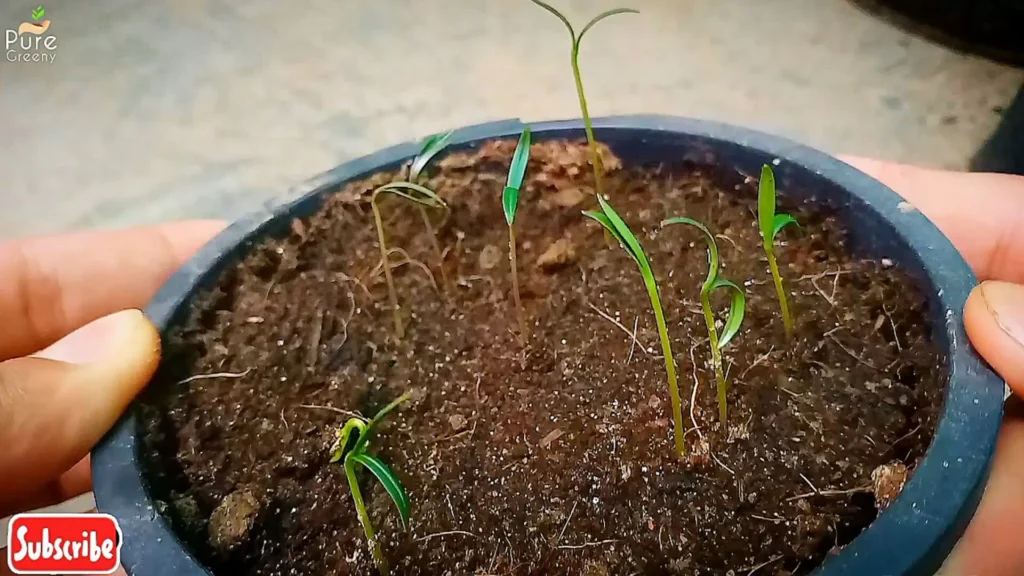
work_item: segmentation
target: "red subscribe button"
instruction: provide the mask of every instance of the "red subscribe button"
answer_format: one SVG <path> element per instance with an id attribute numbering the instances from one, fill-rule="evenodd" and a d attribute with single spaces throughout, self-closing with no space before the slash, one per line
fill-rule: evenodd
<path id="1" fill-rule="evenodd" d="M 114 572 L 120 564 L 121 533 L 116 519 L 110 515 L 100 514 L 21 514 L 12 518 L 9 525 L 7 556 L 9 568 L 16 574 L 108 574 Z"/>

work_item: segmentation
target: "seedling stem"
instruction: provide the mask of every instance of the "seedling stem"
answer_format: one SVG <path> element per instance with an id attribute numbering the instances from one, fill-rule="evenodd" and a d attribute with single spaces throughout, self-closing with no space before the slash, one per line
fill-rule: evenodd
<path id="1" fill-rule="evenodd" d="M 393 314 L 396 338 L 404 338 L 404 332 L 399 305 L 390 267 L 383 222 L 378 203 L 378 197 L 384 193 L 389 193 L 424 206 L 448 209 L 446 205 L 434 192 L 423 186 L 409 182 L 393 182 L 379 187 L 372 192 L 371 199 L 371 207 L 374 215 L 381 255 L 381 259 L 389 294 L 389 301 Z"/>
<path id="2" fill-rule="evenodd" d="M 571 54 L 571 65 L 580 107 L 584 122 L 585 131 L 588 142 L 591 163 L 594 175 L 596 193 L 599 198 L 604 196 L 603 179 L 603 167 L 594 134 L 583 85 L 579 63 L 579 55 L 580 45 L 585 33 L 601 20 L 619 14 L 639 14 L 638 10 L 622 8 L 609 10 L 596 16 L 587 23 L 577 36 L 575 29 L 564 15 L 552 6 L 541 0 L 530 0 L 558 18 L 566 27 L 570 34 L 572 43 Z"/>
<path id="3" fill-rule="evenodd" d="M 745 312 L 745 297 L 743 291 L 735 284 L 719 276 L 719 254 L 715 238 L 704 225 L 692 219 L 684 217 L 673 217 L 662 222 L 662 226 L 682 224 L 697 228 L 704 234 L 708 249 L 709 272 L 700 290 L 700 300 L 706 325 L 709 335 L 713 366 L 715 373 L 720 420 L 724 426 L 727 420 L 727 399 L 728 385 L 724 373 L 721 351 L 733 338 L 739 332 Z M 710 300 L 711 293 L 717 288 L 726 288 L 733 294 L 728 316 L 721 334 L 716 329 L 714 316 Z"/>
<path id="4" fill-rule="evenodd" d="M 664 357 L 673 413 L 675 447 L 679 456 L 684 457 L 686 452 L 683 435 L 683 425 L 680 394 L 679 393 L 676 372 L 669 334 L 654 273 L 649 261 L 638 240 L 614 209 L 602 196 L 597 196 L 602 212 L 584 212 L 585 215 L 600 223 L 608 233 L 612 235 L 633 259 L 639 267 L 653 308 Z"/>
<path id="5" fill-rule="evenodd" d="M 410 503 L 408 495 L 396 475 L 378 458 L 368 453 L 367 449 L 375 428 L 387 415 L 410 397 L 411 393 L 407 392 L 381 410 L 369 421 L 355 417 L 351 418 L 337 432 L 337 439 L 332 449 L 332 464 L 343 459 L 345 473 L 356 510 L 372 553 L 376 567 L 382 576 L 386 576 L 389 572 L 387 563 L 375 535 L 375 531 L 363 498 L 356 474 L 356 465 L 362 466 L 371 472 L 382 485 L 396 505 L 403 527 L 407 527 L 410 515 Z"/>
<path id="6" fill-rule="evenodd" d="M 770 166 L 763 164 L 758 193 L 758 222 L 763 241 L 763 247 L 767 258 L 780 306 L 785 331 L 787 338 L 792 339 L 794 331 L 793 323 L 782 278 L 774 251 L 774 241 L 781 230 L 791 224 L 798 225 L 796 219 L 786 214 L 776 214 L 776 191 L 774 174 Z"/>

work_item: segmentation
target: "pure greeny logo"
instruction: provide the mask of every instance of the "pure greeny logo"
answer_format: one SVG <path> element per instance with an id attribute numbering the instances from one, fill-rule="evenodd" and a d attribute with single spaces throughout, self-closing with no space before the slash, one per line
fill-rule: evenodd
<path id="1" fill-rule="evenodd" d="M 31 62 L 54 63 L 57 44 L 57 37 L 48 33 L 51 25 L 51 20 L 45 18 L 47 13 L 43 5 L 39 5 L 31 11 L 32 21 L 23 22 L 15 29 L 5 29 L 5 59 L 9 62 Z"/>

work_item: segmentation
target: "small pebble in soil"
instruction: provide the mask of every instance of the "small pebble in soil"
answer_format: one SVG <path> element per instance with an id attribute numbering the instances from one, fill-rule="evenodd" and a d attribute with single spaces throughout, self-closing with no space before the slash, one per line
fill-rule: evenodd
<path id="1" fill-rule="evenodd" d="M 490 270 L 496 267 L 502 257 L 500 249 L 494 245 L 486 245 L 481 251 L 478 258 L 478 264 L 481 270 Z"/>
<path id="2" fill-rule="evenodd" d="M 576 261 L 576 252 L 575 247 L 569 239 L 565 238 L 561 238 L 549 246 L 540 256 L 537 261 L 537 266 L 542 270 L 546 272 L 554 272 Z"/>
<path id="3" fill-rule="evenodd" d="M 879 509 L 886 509 L 899 496 L 907 480 L 908 472 L 907 466 L 898 460 L 875 468 L 871 475 L 876 505 Z"/>
<path id="4" fill-rule="evenodd" d="M 249 540 L 250 533 L 260 511 L 260 505 L 257 499 L 249 491 L 237 491 L 228 495 L 214 511 L 210 519 L 209 528 L 210 541 L 214 548 L 222 552 L 227 552 L 235 549 Z"/>

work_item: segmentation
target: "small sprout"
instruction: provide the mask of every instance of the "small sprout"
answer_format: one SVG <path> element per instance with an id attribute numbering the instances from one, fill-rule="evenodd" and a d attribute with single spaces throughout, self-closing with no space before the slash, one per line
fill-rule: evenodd
<path id="1" fill-rule="evenodd" d="M 758 222 L 763 241 L 763 245 L 779 301 L 785 330 L 787 338 L 792 338 L 794 331 L 792 317 L 790 312 L 782 279 L 774 252 L 774 241 L 781 230 L 791 224 L 798 225 L 797 220 L 788 214 L 776 214 L 776 191 L 774 175 L 770 166 L 763 164 L 758 193 Z"/>
<path id="2" fill-rule="evenodd" d="M 527 328 L 523 308 L 521 303 L 517 270 L 515 229 L 514 225 L 520 191 L 522 186 L 529 158 L 531 138 L 531 129 L 527 126 L 522 132 L 513 156 L 508 174 L 507 183 L 502 196 L 502 204 L 509 231 L 509 254 L 514 301 L 517 311 L 520 330 L 520 337 L 525 344 L 527 337 Z"/>
<path id="3" fill-rule="evenodd" d="M 343 460 L 345 472 L 358 516 L 362 525 L 378 570 L 383 575 L 388 574 L 388 566 L 375 536 L 374 530 L 360 490 L 356 474 L 356 465 L 361 466 L 369 470 L 385 489 L 397 508 L 403 527 L 407 529 L 410 517 L 410 500 L 398 477 L 378 458 L 368 453 L 367 449 L 376 427 L 386 416 L 409 398 L 411 393 L 407 392 L 380 410 L 370 421 L 357 417 L 350 418 L 337 432 L 337 439 L 332 449 L 331 464 Z"/>
<path id="4" fill-rule="evenodd" d="M 589 147 L 591 162 L 595 180 L 595 189 L 598 197 L 604 196 L 603 181 L 603 166 L 601 162 L 584 92 L 578 60 L 580 44 L 586 32 L 603 19 L 620 14 L 639 14 L 639 11 L 633 9 L 621 8 L 609 10 L 598 15 L 588 22 L 577 36 L 574 28 L 565 16 L 552 6 L 540 0 L 530 0 L 558 18 L 566 27 L 569 31 L 572 43 L 571 56 L 571 65 Z"/>
<path id="5" fill-rule="evenodd" d="M 420 184 L 420 176 L 431 160 L 447 146 L 453 134 L 453 130 L 443 133 L 435 134 L 424 139 L 420 152 L 410 165 L 409 174 L 409 182 Z M 442 287 L 447 294 L 450 285 L 444 265 L 444 255 L 438 242 L 436 232 L 427 211 L 427 207 L 421 204 L 419 210 L 435 254 L 441 275 Z"/>
<path id="6" fill-rule="evenodd" d="M 664 355 L 674 420 L 674 437 L 676 449 L 680 457 L 685 455 L 681 401 L 678 389 L 675 367 L 667 326 L 654 273 L 649 261 L 638 240 L 614 209 L 602 196 L 597 196 L 602 212 L 587 211 L 583 214 L 600 223 L 620 244 L 639 266 L 653 309 Z"/>
<path id="7" fill-rule="evenodd" d="M 745 298 L 743 290 L 735 284 L 719 276 L 719 255 L 715 238 L 704 225 L 692 219 L 684 217 L 673 217 L 662 222 L 662 226 L 681 224 L 692 226 L 703 232 L 708 245 L 709 272 L 700 292 L 700 299 L 709 336 L 713 362 L 716 378 L 720 420 L 725 425 L 727 417 L 727 403 L 726 394 L 728 389 L 724 374 L 721 351 L 739 332 L 745 313 Z M 710 294 L 718 288 L 726 288 L 733 294 L 728 315 L 720 335 L 716 329 L 715 320 L 710 301 Z"/>
<path id="8" fill-rule="evenodd" d="M 380 248 L 383 268 L 389 293 L 389 300 L 393 312 L 396 336 L 398 338 L 404 337 L 404 333 L 398 301 L 391 273 L 382 218 L 377 201 L 380 194 L 389 193 L 425 207 L 431 207 L 447 209 L 447 205 L 431 190 L 421 185 L 410 182 L 393 182 L 381 186 L 374 190 L 371 197 L 371 206 L 374 216 Z"/>

